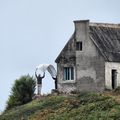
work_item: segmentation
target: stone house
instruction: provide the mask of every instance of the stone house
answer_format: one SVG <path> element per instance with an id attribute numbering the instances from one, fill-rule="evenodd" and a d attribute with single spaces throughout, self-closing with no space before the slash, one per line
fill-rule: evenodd
<path id="1" fill-rule="evenodd" d="M 118 86 L 120 86 L 120 24 L 97 23 L 93 23 L 88 20 L 81 20 L 79 21 L 74 21 L 75 26 L 75 30 L 73 34 L 61 52 L 58 56 L 55 61 L 57 64 L 57 70 L 58 90 L 64 92 L 68 93 L 71 91 L 103 91 L 106 89 L 114 89 Z"/>

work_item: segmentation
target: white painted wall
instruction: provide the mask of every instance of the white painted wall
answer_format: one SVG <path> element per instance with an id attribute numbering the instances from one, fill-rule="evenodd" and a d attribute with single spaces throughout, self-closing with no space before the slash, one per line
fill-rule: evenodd
<path id="1" fill-rule="evenodd" d="M 119 86 L 120 86 L 120 63 L 116 62 L 106 62 L 105 65 L 105 87 L 108 89 L 112 89 L 112 79 L 111 75 L 112 77 L 111 71 L 112 69 L 116 69 L 117 71 L 117 78 L 116 85 Z"/>

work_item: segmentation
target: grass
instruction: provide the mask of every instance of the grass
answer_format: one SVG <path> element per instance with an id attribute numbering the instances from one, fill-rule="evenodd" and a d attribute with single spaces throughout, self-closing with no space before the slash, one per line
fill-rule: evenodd
<path id="1" fill-rule="evenodd" d="M 43 99 L 37 100 L 35 100 L 29 103 L 22 106 L 20 106 L 4 112 L 0 117 L 0 120 L 120 120 L 120 103 L 114 98 L 118 97 L 116 98 L 120 97 L 120 95 L 115 95 L 102 93 L 80 93 L 78 94 L 73 96 L 71 95 L 65 96 L 61 95 L 57 96 L 50 95 L 42 98 Z"/>

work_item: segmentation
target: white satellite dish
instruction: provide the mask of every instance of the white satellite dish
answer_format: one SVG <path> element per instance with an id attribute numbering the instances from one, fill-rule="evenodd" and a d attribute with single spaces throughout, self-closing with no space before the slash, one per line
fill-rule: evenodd
<path id="1" fill-rule="evenodd" d="M 54 79 L 55 77 L 56 79 L 57 73 L 53 65 L 49 65 L 47 68 L 48 71 Z"/>

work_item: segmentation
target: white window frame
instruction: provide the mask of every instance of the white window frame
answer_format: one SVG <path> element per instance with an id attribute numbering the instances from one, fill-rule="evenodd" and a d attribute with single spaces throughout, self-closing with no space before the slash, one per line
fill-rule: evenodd
<path id="1" fill-rule="evenodd" d="M 75 83 L 75 67 L 71 66 L 66 66 L 64 67 L 63 68 L 63 79 L 62 83 Z M 65 68 L 69 68 L 73 68 L 73 78 L 72 80 L 71 78 L 72 76 L 70 75 L 69 77 L 70 79 L 65 79 L 65 70 L 64 72 Z M 70 70 L 69 73 L 70 74 L 71 74 L 71 70 L 70 69 L 68 70 Z"/>

